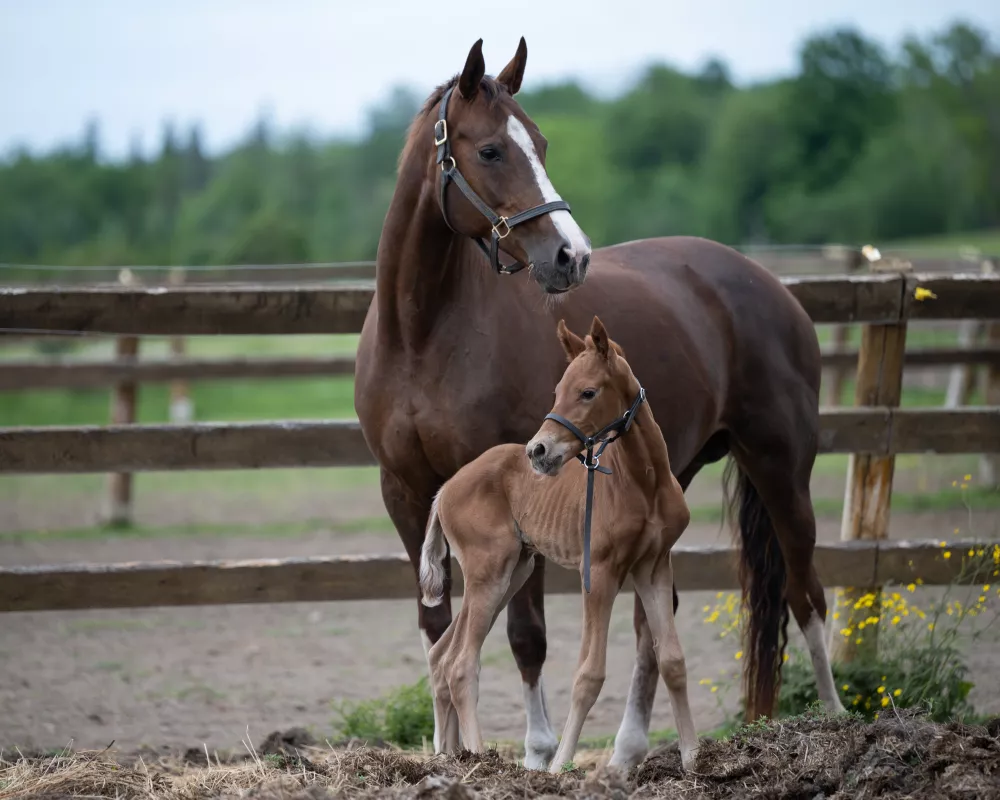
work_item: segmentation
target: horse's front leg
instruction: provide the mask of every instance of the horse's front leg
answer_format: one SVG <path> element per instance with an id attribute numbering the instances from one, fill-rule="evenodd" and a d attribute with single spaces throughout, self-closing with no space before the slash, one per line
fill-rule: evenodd
<path id="1" fill-rule="evenodd" d="M 510 646 L 521 675 L 527 724 L 524 742 L 525 750 L 524 766 L 529 769 L 545 770 L 555 754 L 558 742 L 550 721 L 543 683 L 542 670 L 547 651 L 544 611 L 544 559 L 539 555 L 534 560 L 536 565 L 522 587 L 511 597 L 507 613 L 507 633 Z"/>
<path id="2" fill-rule="evenodd" d="M 419 571 L 420 558 L 432 501 L 438 486 L 430 471 L 409 472 L 406 479 L 382 467 L 380 474 L 381 491 L 387 512 L 394 525 L 417 575 Z M 443 635 L 452 622 L 451 597 L 451 558 L 447 557 L 444 563 L 446 577 L 441 604 L 433 607 L 424 606 L 420 599 L 421 593 L 418 583 L 417 588 L 418 622 L 428 666 L 432 693 L 435 678 L 430 668 L 429 650 Z M 438 707 L 435 703 L 434 746 L 447 751 L 457 750 L 459 745 L 459 726 L 456 711 L 451 709 L 452 718 L 447 721 L 440 719 Z M 447 741 L 444 735 L 447 728 Z"/>
<path id="3" fill-rule="evenodd" d="M 557 752 L 550 767 L 550 772 L 558 773 L 574 755 L 584 723 L 600 692 L 606 676 L 607 641 L 612 609 L 619 587 L 619 583 L 610 564 L 591 564 L 591 592 L 584 595 L 583 634 L 581 643 L 580 658 L 573 685 L 570 711 Z"/>

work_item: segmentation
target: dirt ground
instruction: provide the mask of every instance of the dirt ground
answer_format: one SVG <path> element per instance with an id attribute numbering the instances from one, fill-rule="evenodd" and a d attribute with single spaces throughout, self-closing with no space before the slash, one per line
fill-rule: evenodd
<path id="1" fill-rule="evenodd" d="M 0 614 L 0 746 L 30 748 L 73 747 L 102 748 L 114 739 L 116 747 L 181 746 L 235 747 L 248 733 L 253 741 L 275 728 L 306 726 L 322 738 L 333 733 L 332 701 L 373 697 L 427 673 L 416 621 L 416 602 L 367 601 L 363 602 Z M 320 527 L 296 535 L 70 538 L 0 536 L 0 565 L 172 559 L 214 559 L 402 552 L 394 532 L 347 533 Z M 694 716 L 702 732 L 718 726 L 737 700 L 736 692 L 714 694 L 698 680 L 736 674 L 735 641 L 718 639 L 718 628 L 705 625 L 703 607 L 715 601 L 715 593 L 689 592 L 682 595 L 678 628 L 687 659 Z M 489 636 L 483 652 L 480 711 L 488 740 L 520 740 L 525 729 L 521 686 L 501 622 Z M 580 599 L 553 595 L 545 600 L 549 642 L 545 678 L 554 727 L 560 728 L 568 710 L 571 682 L 579 647 Z M 611 630 L 607 683 L 585 726 L 584 736 L 613 735 L 623 711 L 633 659 L 632 598 L 624 595 L 616 603 Z M 980 640 L 972 655 L 975 703 L 981 710 L 1000 712 L 1000 644 Z M 893 538 L 939 538 L 968 525 L 967 511 L 892 515 Z M 375 487 L 361 487 L 325 498 L 330 519 L 349 506 L 355 515 L 375 514 L 382 504 Z M 691 526 L 682 542 L 688 545 L 728 542 L 728 534 L 711 524 Z M 652 729 L 673 728 L 666 692 L 659 690 Z M 1000 530 L 1000 512 L 977 512 L 977 533 L 990 536 Z M 206 498 L 179 504 L 176 499 L 163 518 L 182 517 L 192 508 L 212 509 Z M 831 542 L 839 536 L 839 519 L 821 518 L 818 538 Z M 287 509 L 263 509 L 246 498 L 240 514 L 284 514 Z M 55 504 L 35 507 L 37 517 L 65 515 Z M 163 499 L 140 495 L 141 503 L 164 503 Z M 803 645 L 795 629 L 791 643 Z"/>
<path id="2" fill-rule="evenodd" d="M 71 796 L 195 800 L 219 797 L 252 797 L 261 800 L 302 800 L 390 798 L 397 800 L 510 800 L 561 797 L 615 800 L 685 797 L 700 800 L 762 797 L 776 800 L 906 798 L 994 798 L 1000 795 L 1000 718 L 981 726 L 937 725 L 903 711 L 869 725 L 855 720 L 805 717 L 742 731 L 724 740 L 703 742 L 692 770 L 682 770 L 676 743 L 655 749 L 641 766 L 626 773 L 605 766 L 606 753 L 583 753 L 573 768 L 556 775 L 522 770 L 502 751 L 434 757 L 361 747 L 317 748 L 301 734 L 269 736 L 259 747 L 250 739 L 242 756 L 211 761 L 196 748 L 177 758 L 149 753 L 61 753 L 55 756 L 0 756 L 0 798 Z"/>

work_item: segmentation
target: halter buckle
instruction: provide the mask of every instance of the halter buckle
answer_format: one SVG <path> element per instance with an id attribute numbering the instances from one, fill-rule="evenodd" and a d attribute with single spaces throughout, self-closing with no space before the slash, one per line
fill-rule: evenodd
<path id="1" fill-rule="evenodd" d="M 453 156 L 448 156 L 444 159 L 443 159 L 440 165 L 442 172 L 450 172 L 457 169 L 457 164 Z M 448 162 L 450 162 L 451 166 L 447 167 Z"/>
<path id="2" fill-rule="evenodd" d="M 435 146 L 440 146 L 447 142 L 448 138 L 447 123 L 446 119 L 438 119 L 434 125 L 434 142 Z M 440 134 L 439 131 L 439 125 L 440 127 Z"/>
<path id="3" fill-rule="evenodd" d="M 498 239 L 502 239 L 510 234 L 510 227 L 506 217 L 501 216 L 496 224 L 492 226 L 493 233 Z M 502 234 L 499 229 L 501 224 L 505 230 Z"/>

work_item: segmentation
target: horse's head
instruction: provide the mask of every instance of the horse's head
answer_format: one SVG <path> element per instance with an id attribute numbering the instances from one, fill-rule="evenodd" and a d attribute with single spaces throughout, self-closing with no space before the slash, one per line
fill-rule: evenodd
<path id="1" fill-rule="evenodd" d="M 587 437 L 620 435 L 632 422 L 642 393 L 620 346 L 610 339 L 600 319 L 595 315 L 589 335 L 584 340 L 569 330 L 561 319 L 558 325 L 558 336 L 570 362 L 555 390 L 555 404 L 536 434 L 526 445 L 526 452 L 536 473 L 555 475 L 565 463 L 585 450 Z"/>
<path id="2" fill-rule="evenodd" d="M 590 241 L 573 218 L 550 181 L 545 170 L 546 140 L 514 98 L 521 85 L 528 53 L 523 37 L 514 57 L 495 79 L 486 76 L 481 39 L 472 46 L 461 74 L 442 89 L 440 100 L 427 110 L 434 116 L 433 139 L 425 144 L 435 155 L 428 162 L 427 179 L 439 194 L 445 219 L 456 232 L 491 243 L 494 251 L 501 250 L 531 268 L 532 275 L 547 293 L 560 293 L 574 288 L 585 280 L 591 252 Z M 499 269 L 499 261 L 493 254 L 492 263 Z"/>

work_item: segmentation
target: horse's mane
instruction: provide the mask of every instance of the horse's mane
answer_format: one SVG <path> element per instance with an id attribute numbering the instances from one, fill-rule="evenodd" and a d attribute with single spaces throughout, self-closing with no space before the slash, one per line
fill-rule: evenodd
<path id="1" fill-rule="evenodd" d="M 424 121 L 441 100 L 448 89 L 454 87 L 461 76 L 457 74 L 435 88 L 428 97 L 408 128 L 405 142 L 397 162 L 397 171 L 405 161 L 416 141 L 417 133 Z M 502 95 L 508 90 L 493 77 L 486 75 L 480 80 L 480 94 L 485 100 L 489 108 L 494 107 Z"/>

